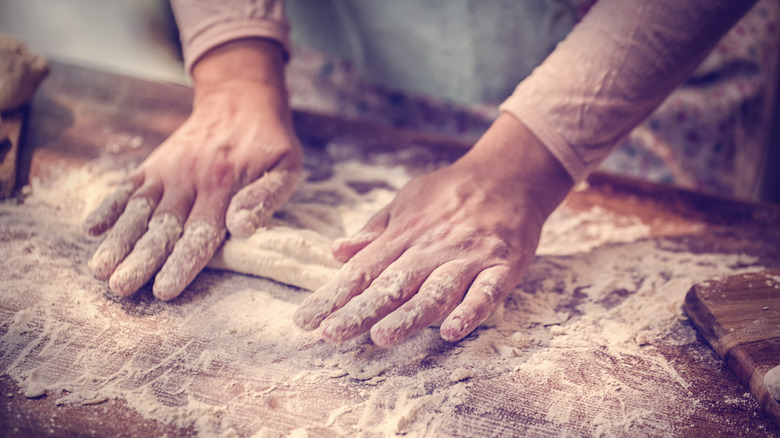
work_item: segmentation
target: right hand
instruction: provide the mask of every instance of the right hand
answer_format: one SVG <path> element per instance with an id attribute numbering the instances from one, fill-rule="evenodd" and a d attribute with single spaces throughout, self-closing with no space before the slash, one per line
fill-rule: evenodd
<path id="1" fill-rule="evenodd" d="M 304 301 L 295 313 L 295 322 L 307 331 L 321 327 L 323 339 L 338 344 L 368 331 L 373 342 L 380 346 L 391 346 L 406 339 L 441 319 L 440 334 L 447 341 L 459 341 L 482 323 L 504 300 L 520 281 L 523 273 L 533 259 L 544 221 L 570 191 L 573 181 L 560 163 L 521 121 L 504 112 L 470 151 L 452 165 L 410 181 L 387 207 L 374 216 L 358 235 L 334 243 L 334 255 L 345 264 L 332 279 Z"/>
<path id="2" fill-rule="evenodd" d="M 251 39 L 225 44 L 210 52 L 194 66 L 195 97 L 191 116 L 134 171 L 84 222 L 88 235 L 97 236 L 112 228 L 89 263 L 96 278 L 108 280 L 111 290 L 122 296 L 131 295 L 157 273 L 153 288 L 154 295 L 163 301 L 177 297 L 206 265 L 225 238 L 226 232 L 244 237 L 265 225 L 276 210 L 289 199 L 301 176 L 302 150 L 294 131 L 283 76 L 284 61 L 280 48 L 270 41 Z"/>

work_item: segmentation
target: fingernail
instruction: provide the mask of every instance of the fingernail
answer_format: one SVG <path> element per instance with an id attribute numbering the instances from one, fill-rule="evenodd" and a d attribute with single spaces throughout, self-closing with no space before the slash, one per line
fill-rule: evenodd
<path id="1" fill-rule="evenodd" d="M 305 330 L 311 330 L 316 329 L 327 316 L 329 312 L 327 312 L 322 309 L 313 309 L 311 304 L 307 306 L 305 302 L 295 311 L 293 318 L 296 325 Z"/>
<path id="2" fill-rule="evenodd" d="M 322 328 L 322 332 L 321 334 L 323 339 L 327 342 L 331 344 L 335 344 L 339 342 L 335 336 L 331 333 L 331 328 L 326 324 L 325 324 L 321 326 Z"/>
<path id="3" fill-rule="evenodd" d="M 396 333 L 390 334 L 384 329 L 376 329 L 376 326 L 370 330 L 370 337 L 373 343 L 378 346 L 383 347 L 388 347 L 397 344 L 399 340 Z"/>
<path id="4" fill-rule="evenodd" d="M 245 209 L 239 210 L 228 210 L 226 217 L 226 224 L 228 229 L 232 235 L 241 238 L 246 238 L 252 235 L 259 226 L 260 224 L 256 216 L 249 210 Z"/>
<path id="5" fill-rule="evenodd" d="M 127 296 L 132 294 L 137 289 L 131 285 L 137 282 L 132 276 L 132 271 L 125 272 L 117 271 L 109 278 L 109 287 L 112 292 L 119 296 Z"/>
<path id="6" fill-rule="evenodd" d="M 323 321 L 320 326 L 322 329 L 322 336 L 328 343 L 335 344 L 343 342 L 353 338 L 362 332 L 360 324 L 353 321 L 347 321 L 337 316 L 335 318 L 332 316 Z"/>
<path id="7" fill-rule="evenodd" d="M 114 257 L 115 251 L 110 250 L 101 245 L 94 254 L 88 265 L 95 278 L 102 280 L 108 279 L 119 262 L 118 257 Z"/>
<path id="8" fill-rule="evenodd" d="M 460 317 L 455 317 L 443 323 L 440 328 L 440 335 L 444 340 L 451 341 L 456 341 L 462 338 L 462 334 L 464 330 L 464 326 L 462 321 Z"/>

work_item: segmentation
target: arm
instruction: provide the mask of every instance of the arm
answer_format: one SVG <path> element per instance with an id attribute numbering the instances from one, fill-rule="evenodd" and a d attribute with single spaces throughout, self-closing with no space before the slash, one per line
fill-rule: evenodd
<path id="1" fill-rule="evenodd" d="M 296 322 L 306 330 L 321 326 L 325 340 L 338 343 L 368 331 L 377 345 L 393 345 L 446 316 L 439 333 L 446 340 L 460 340 L 487 318 L 519 282 L 536 249 L 543 222 L 573 186 L 605 157 L 617 140 L 645 117 L 671 90 L 683 80 L 723 34 L 753 3 L 728 0 L 602 0 L 502 107 L 503 112 L 469 153 L 451 166 L 410 182 L 389 206 L 372 219 L 357 236 L 335 244 L 334 253 L 347 262 L 334 279 L 308 298 L 296 312 Z"/>
<path id="2" fill-rule="evenodd" d="M 616 144 L 655 109 L 669 94 L 689 76 L 720 39 L 751 7 L 756 1 L 704 0 L 661 0 L 651 1 L 599 0 L 582 21 L 538 68 L 518 86 L 513 95 L 501 106 L 502 110 L 516 116 L 538 137 L 561 162 L 576 182 L 581 180 L 605 158 Z"/>
<path id="3" fill-rule="evenodd" d="M 189 53 L 195 92 L 192 115 L 132 173 L 124 184 L 86 219 L 87 234 L 98 235 L 112 228 L 90 261 L 90 267 L 97 278 L 108 279 L 111 290 L 121 295 L 131 295 L 157 273 L 153 289 L 156 297 L 167 300 L 177 297 L 203 268 L 221 243 L 227 231 L 244 237 L 264 225 L 273 213 L 289 198 L 300 176 L 302 152 L 293 130 L 284 81 L 285 46 L 277 41 L 251 34 L 241 39 L 223 43 L 216 38 L 206 51 L 191 48 L 208 46 L 198 39 L 198 35 L 210 35 L 209 28 L 201 23 L 227 23 L 203 13 L 202 20 L 189 25 L 202 30 L 199 34 L 185 26 L 185 54 Z M 203 6 L 205 2 L 186 5 Z M 183 1 L 177 11 L 184 7 Z"/>

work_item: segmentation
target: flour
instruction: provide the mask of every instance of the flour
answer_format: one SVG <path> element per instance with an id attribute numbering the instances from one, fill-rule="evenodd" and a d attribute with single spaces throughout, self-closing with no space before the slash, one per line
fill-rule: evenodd
<path id="1" fill-rule="evenodd" d="M 666 435 L 702 410 L 688 378 L 661 347 L 685 354 L 707 352 L 680 310 L 684 294 L 693 283 L 717 276 L 761 270 L 754 256 L 682 251 L 674 241 L 650 237 L 649 228 L 638 219 L 620 215 L 598 206 L 580 212 L 563 205 L 546 224 L 537 260 L 529 267 L 522 284 L 506 299 L 504 313 L 491 329 L 480 329 L 455 345 L 441 340 L 436 329 L 429 329 L 391 349 L 376 348 L 365 335 L 334 347 L 321 342 L 317 333 L 302 331 L 291 322 L 296 308 L 309 293 L 267 280 L 209 270 L 200 275 L 182 297 L 168 304 L 155 299 L 146 285 L 133 297 L 121 299 L 108 292 L 105 283 L 92 278 L 86 264 L 98 243 L 82 235 L 80 221 L 122 180 L 123 172 L 91 164 L 77 170 L 58 170 L 49 182 L 34 181 L 23 204 L 0 203 L 0 233 L 6 265 L 0 273 L 0 320 L 6 329 L 0 333 L 0 370 L 35 395 L 42 389 L 61 406 L 113 407 L 119 399 L 144 418 L 195 430 L 199 436 L 278 436 L 367 435 L 446 436 L 471 432 L 502 437 L 520 435 Z M 410 178 L 401 168 L 350 162 L 336 165 L 329 179 L 305 183 L 276 217 L 286 224 L 314 230 L 329 239 L 356 233 L 367 219 L 392 199 L 395 190 Z"/>
<path id="2" fill-rule="evenodd" d="M 468 379 L 474 376 L 474 371 L 464 368 L 458 368 L 452 372 L 449 377 L 449 381 L 456 382 Z"/>
<path id="3" fill-rule="evenodd" d="M 136 198 L 129 201 L 125 210 L 125 214 L 121 215 L 98 248 L 89 264 L 90 268 L 95 276 L 106 281 L 111 274 L 122 261 L 131 251 L 134 244 L 146 233 L 148 223 L 154 208 L 153 202 L 145 198 Z"/>
<path id="4" fill-rule="evenodd" d="M 219 226 L 206 220 L 190 221 L 179 239 L 170 255 L 155 278 L 153 291 L 156 297 L 166 301 L 177 297 L 186 286 L 190 284 L 199 271 L 204 268 L 223 240 L 226 232 Z"/>
<path id="5" fill-rule="evenodd" d="M 35 381 L 27 381 L 22 383 L 22 391 L 23 395 L 27 398 L 38 398 L 43 396 L 46 392 L 45 387 L 39 383 Z"/>
<path id="6" fill-rule="evenodd" d="M 318 289 L 334 275 L 341 264 L 330 253 L 330 241 L 319 234 L 305 229 L 292 229 L 283 225 L 273 226 L 269 228 L 261 229 L 246 239 L 229 237 L 214 255 L 208 264 L 209 268 L 226 270 L 263 277 L 312 291 Z"/>
<path id="7" fill-rule="evenodd" d="M 550 254 L 561 255 L 585 252 L 604 244 L 630 242 L 650 236 L 650 228 L 636 217 L 615 215 L 598 206 L 593 207 L 586 211 L 573 211 L 564 205 L 553 212 L 543 228 L 537 255 L 546 255 Z"/>
<path id="8" fill-rule="evenodd" d="M 227 270 L 268 278 L 290 285 L 313 291 L 324 285 L 343 264 L 334 259 L 331 249 L 334 240 L 352 235 L 378 211 L 392 200 L 397 189 L 410 179 L 401 168 L 379 168 L 380 172 L 368 173 L 354 162 L 337 164 L 339 178 L 334 178 L 324 183 L 306 184 L 299 188 L 293 201 L 284 206 L 278 215 L 283 219 L 272 220 L 268 226 L 259 229 L 244 239 L 231 235 L 220 248 L 209 263 L 210 268 Z M 361 194 L 354 186 L 365 186 L 382 181 L 381 186 Z M 328 200 L 339 200 L 335 206 Z"/>
<path id="9" fill-rule="evenodd" d="M 149 222 L 146 231 L 134 246 L 132 251 L 119 265 L 108 280 L 112 291 L 123 296 L 130 295 L 150 280 L 162 265 L 166 258 L 171 252 L 177 239 L 182 235 L 182 225 L 179 219 L 169 212 L 159 215 L 153 216 Z"/>

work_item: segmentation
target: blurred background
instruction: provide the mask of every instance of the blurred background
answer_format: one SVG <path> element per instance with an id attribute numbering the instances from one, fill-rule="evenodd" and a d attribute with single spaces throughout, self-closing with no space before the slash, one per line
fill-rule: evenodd
<path id="1" fill-rule="evenodd" d="M 0 31 L 23 41 L 36 51 L 52 59 L 143 78 L 180 82 L 185 82 L 177 41 L 178 37 L 170 8 L 166 0 L 0 0 Z"/>
<path id="2" fill-rule="evenodd" d="M 588 11 L 595 0 L 400 0 L 389 2 L 369 2 L 358 0 L 287 0 L 287 10 L 293 26 L 293 56 L 287 71 L 294 108 L 453 137 L 468 143 L 475 141 L 497 114 L 497 107 Z M 721 43 L 689 81 L 677 90 L 648 120 L 627 137 L 603 165 L 603 170 L 729 197 L 778 201 L 780 197 L 780 119 L 778 115 L 778 58 L 780 54 L 780 0 L 761 0 Z M 167 0 L 0 0 L 0 31 L 26 42 L 32 49 L 54 60 L 146 79 L 187 84 L 189 79 L 183 68 L 175 20 Z"/>

